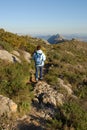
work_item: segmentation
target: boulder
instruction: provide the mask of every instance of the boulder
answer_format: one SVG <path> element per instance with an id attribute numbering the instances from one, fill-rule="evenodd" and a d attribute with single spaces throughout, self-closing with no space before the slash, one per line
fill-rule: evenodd
<path id="1" fill-rule="evenodd" d="M 5 97 L 2 95 L 0 95 L 0 116 L 4 115 L 2 114 L 7 114 L 5 115 L 9 116 L 14 113 L 17 112 L 17 104 L 12 101 L 12 100 L 7 97 Z"/>
<path id="2" fill-rule="evenodd" d="M 0 59 L 5 60 L 9 62 L 14 62 L 12 63 L 17 62 L 21 63 L 21 60 L 19 58 L 5 50 L 0 50 Z"/>
<path id="3" fill-rule="evenodd" d="M 24 57 L 24 58 L 29 64 L 31 61 L 31 54 L 26 51 L 22 51 L 22 53 Z"/>
<path id="4" fill-rule="evenodd" d="M 63 94 L 59 93 L 55 90 L 49 85 L 45 82 L 44 81 L 40 82 L 40 80 L 36 85 L 35 90 L 34 88 L 35 99 L 34 99 L 36 102 L 36 97 L 38 99 L 40 103 L 42 102 L 44 104 L 50 104 L 56 107 L 59 105 L 62 105 L 64 101 L 64 97 Z"/>

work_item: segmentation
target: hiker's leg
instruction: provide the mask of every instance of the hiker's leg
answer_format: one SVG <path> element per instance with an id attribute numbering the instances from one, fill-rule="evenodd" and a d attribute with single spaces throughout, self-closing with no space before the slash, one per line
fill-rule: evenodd
<path id="1" fill-rule="evenodd" d="M 44 78 L 43 77 L 43 66 L 40 66 L 40 79 Z"/>
<path id="2" fill-rule="evenodd" d="M 35 78 L 38 79 L 38 74 L 39 68 L 40 67 L 36 66 L 36 71 Z"/>

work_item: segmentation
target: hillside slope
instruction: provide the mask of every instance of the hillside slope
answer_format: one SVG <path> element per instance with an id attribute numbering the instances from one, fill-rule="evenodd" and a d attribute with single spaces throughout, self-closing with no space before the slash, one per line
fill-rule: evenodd
<path id="1" fill-rule="evenodd" d="M 87 43 L 78 41 L 73 41 L 63 42 L 59 44 L 54 44 L 50 46 L 43 41 L 39 39 L 23 36 L 19 36 L 15 34 L 9 32 L 5 32 L 2 28 L 0 31 L 0 57 L 1 55 L 0 62 L 0 94 L 13 100 L 17 105 L 18 109 L 16 113 L 11 116 L 13 117 L 7 117 L 5 114 L 1 115 L 0 125 L 0 129 L 12 130 L 12 129 L 16 130 L 29 129 L 34 130 L 32 129 L 43 130 L 50 130 L 52 127 L 52 130 L 67 130 L 65 129 L 72 130 L 86 130 L 87 126 L 87 70 Z M 36 84 L 32 83 L 30 84 L 28 83 L 31 75 L 31 73 L 35 73 L 34 63 L 31 59 L 32 54 L 35 49 L 37 45 L 42 45 L 42 48 L 46 55 L 47 59 L 45 63 L 44 70 L 44 80 L 40 81 Z M 22 62 L 8 62 L 6 55 L 9 54 L 11 58 L 14 56 L 18 58 Z M 24 57 L 25 52 L 27 56 Z M 3 59 L 4 56 L 7 59 Z"/>

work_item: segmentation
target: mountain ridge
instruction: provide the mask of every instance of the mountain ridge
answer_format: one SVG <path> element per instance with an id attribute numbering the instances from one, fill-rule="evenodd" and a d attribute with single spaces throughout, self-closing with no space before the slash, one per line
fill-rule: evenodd
<path id="1" fill-rule="evenodd" d="M 47 41 L 52 44 L 55 44 L 60 43 L 65 41 L 65 40 L 60 34 L 56 34 L 56 35 L 51 36 Z"/>
<path id="2" fill-rule="evenodd" d="M 61 34 L 61 36 L 63 36 L 66 40 L 70 40 L 75 39 L 82 41 L 87 42 L 87 34 L 80 34 L 76 33 L 74 34 Z M 54 35 L 57 35 L 55 34 L 51 34 L 47 35 L 37 35 L 33 37 L 35 37 L 47 40 Z M 58 34 L 59 34 L 59 33 L 58 32 Z"/>

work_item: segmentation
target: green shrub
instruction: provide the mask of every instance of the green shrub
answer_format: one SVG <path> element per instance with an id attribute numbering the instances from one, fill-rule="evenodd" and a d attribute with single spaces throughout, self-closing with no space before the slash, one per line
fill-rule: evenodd
<path id="1" fill-rule="evenodd" d="M 13 50 L 12 44 L 11 46 L 8 42 L 2 41 L 0 41 L 0 46 L 4 49 L 10 52 Z"/>
<path id="2" fill-rule="evenodd" d="M 29 108 L 30 110 L 31 99 L 32 101 L 33 95 L 32 91 L 33 89 L 31 85 L 27 85 L 27 83 L 29 79 L 29 67 L 30 69 L 29 65 L 24 63 L 25 64 L 21 64 L 18 63 L 14 64 L 4 64 L 4 65 L 0 67 L 0 94 L 4 95 L 12 99 L 17 103 L 21 110 L 26 112 L 26 110 L 27 112 Z M 4 63 L 2 62 L 1 62 L 0 65 Z"/>
<path id="3" fill-rule="evenodd" d="M 1 86 L 3 86 L 2 91 L 8 94 L 8 95 L 12 95 L 16 94 L 19 90 L 20 89 L 21 89 L 26 86 L 23 84 L 24 73 L 21 65 L 17 64 L 10 64 L 4 68 L 4 76 L 1 82 Z"/>
<path id="4" fill-rule="evenodd" d="M 77 90 L 76 88 L 74 92 L 76 95 L 77 96 L 81 99 L 83 99 L 87 97 L 87 86 L 82 84 L 83 85 L 79 85 L 77 88 Z"/>
<path id="5" fill-rule="evenodd" d="M 68 125 L 70 125 L 74 127 L 75 129 L 76 130 L 86 130 L 87 128 L 87 112 L 81 108 L 81 107 L 78 103 L 74 102 L 67 102 L 69 103 L 65 103 L 63 107 L 63 112 L 66 119 L 67 126 Z"/>
<path id="6" fill-rule="evenodd" d="M 53 120 L 49 120 L 47 124 L 47 127 L 53 130 L 58 130 L 62 128 L 62 122 L 57 120 L 58 119 L 51 119 Z"/>
<path id="7" fill-rule="evenodd" d="M 46 75 L 45 78 L 48 83 L 52 85 L 53 85 L 57 84 L 58 80 L 58 78 L 54 76 L 48 75 Z"/>

